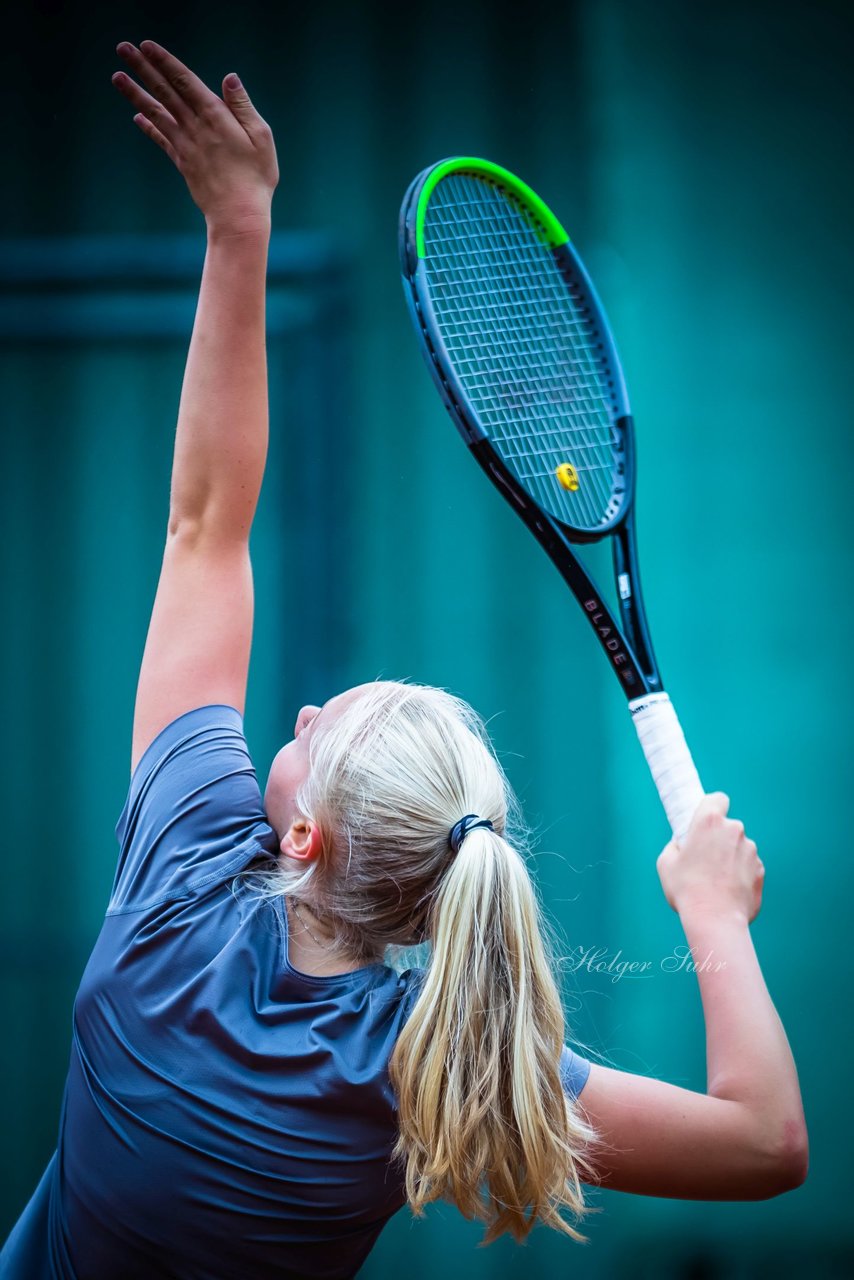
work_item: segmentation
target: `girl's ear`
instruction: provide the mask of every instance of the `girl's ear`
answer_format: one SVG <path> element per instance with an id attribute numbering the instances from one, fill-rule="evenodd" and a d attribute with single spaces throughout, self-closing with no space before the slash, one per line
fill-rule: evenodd
<path id="1" fill-rule="evenodd" d="M 281 842 L 280 847 L 283 854 L 306 863 L 315 861 L 321 852 L 322 838 L 319 827 L 309 819 L 301 816 L 296 818 Z"/>

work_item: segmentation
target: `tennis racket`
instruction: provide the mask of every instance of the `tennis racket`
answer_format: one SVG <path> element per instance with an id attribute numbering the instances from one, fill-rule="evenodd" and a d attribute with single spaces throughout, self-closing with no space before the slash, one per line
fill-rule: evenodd
<path id="1" fill-rule="evenodd" d="M 401 208 L 399 242 L 405 295 L 420 345 L 445 406 L 478 463 L 542 545 L 577 598 L 627 698 L 629 709 L 675 837 L 683 837 L 704 791 L 655 660 L 641 594 L 633 512 L 635 469 L 634 434 L 625 384 L 611 332 L 589 276 L 557 218 L 526 184 L 502 167 L 478 158 L 451 158 L 423 170 L 410 185 Z M 611 538 L 618 610 L 611 609 L 572 546 Z"/>

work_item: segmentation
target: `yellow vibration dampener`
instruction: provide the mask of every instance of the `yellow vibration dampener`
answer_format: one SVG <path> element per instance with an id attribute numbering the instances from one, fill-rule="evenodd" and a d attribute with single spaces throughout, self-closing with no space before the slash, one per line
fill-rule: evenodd
<path id="1" fill-rule="evenodd" d="M 573 465 L 567 462 L 559 465 L 556 469 L 556 475 L 561 486 L 570 491 L 577 491 L 579 488 L 579 480 L 577 472 Z"/>

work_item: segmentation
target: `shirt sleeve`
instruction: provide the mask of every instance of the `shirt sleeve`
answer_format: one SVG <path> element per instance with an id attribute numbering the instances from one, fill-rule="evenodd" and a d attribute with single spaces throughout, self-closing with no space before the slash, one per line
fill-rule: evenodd
<path id="1" fill-rule="evenodd" d="M 575 1053 L 566 1044 L 562 1050 L 560 1066 L 561 1079 L 564 1092 L 573 1098 L 577 1098 L 587 1082 L 591 1067 L 590 1061 Z"/>
<path id="2" fill-rule="evenodd" d="M 189 710 L 168 724 L 147 748 L 132 775 L 129 792 L 116 827 L 119 858 L 107 914 L 135 910 L 188 894 L 237 872 L 260 854 L 275 858 L 279 840 L 267 821 L 257 780 L 244 736 L 242 715 L 235 708 L 221 703 Z"/>

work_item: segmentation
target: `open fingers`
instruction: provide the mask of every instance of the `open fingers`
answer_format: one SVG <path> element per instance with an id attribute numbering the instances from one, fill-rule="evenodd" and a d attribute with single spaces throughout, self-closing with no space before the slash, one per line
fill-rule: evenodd
<path id="1" fill-rule="evenodd" d="M 211 91 L 203 81 L 173 55 L 154 41 L 144 39 L 140 46 L 140 50 L 145 59 L 153 66 L 154 72 L 163 78 L 179 100 L 182 107 L 197 114 L 201 114 L 205 109 L 216 103 L 221 104 L 219 97 Z"/>
<path id="2" fill-rule="evenodd" d="M 189 118 L 193 113 L 162 72 L 158 71 L 149 58 L 129 42 L 122 42 L 117 47 L 117 51 L 149 89 L 151 94 L 156 101 L 160 102 L 176 121 Z"/>
<path id="3" fill-rule="evenodd" d="M 150 138 L 177 164 L 177 158 L 171 143 L 167 137 L 143 114 L 137 114 L 133 118 L 138 127 Z"/>
<path id="4" fill-rule="evenodd" d="M 178 122 L 163 105 L 150 95 L 128 76 L 121 72 L 116 72 L 112 78 L 112 83 L 132 104 L 142 116 L 147 118 L 165 137 L 173 138 L 178 130 Z"/>

